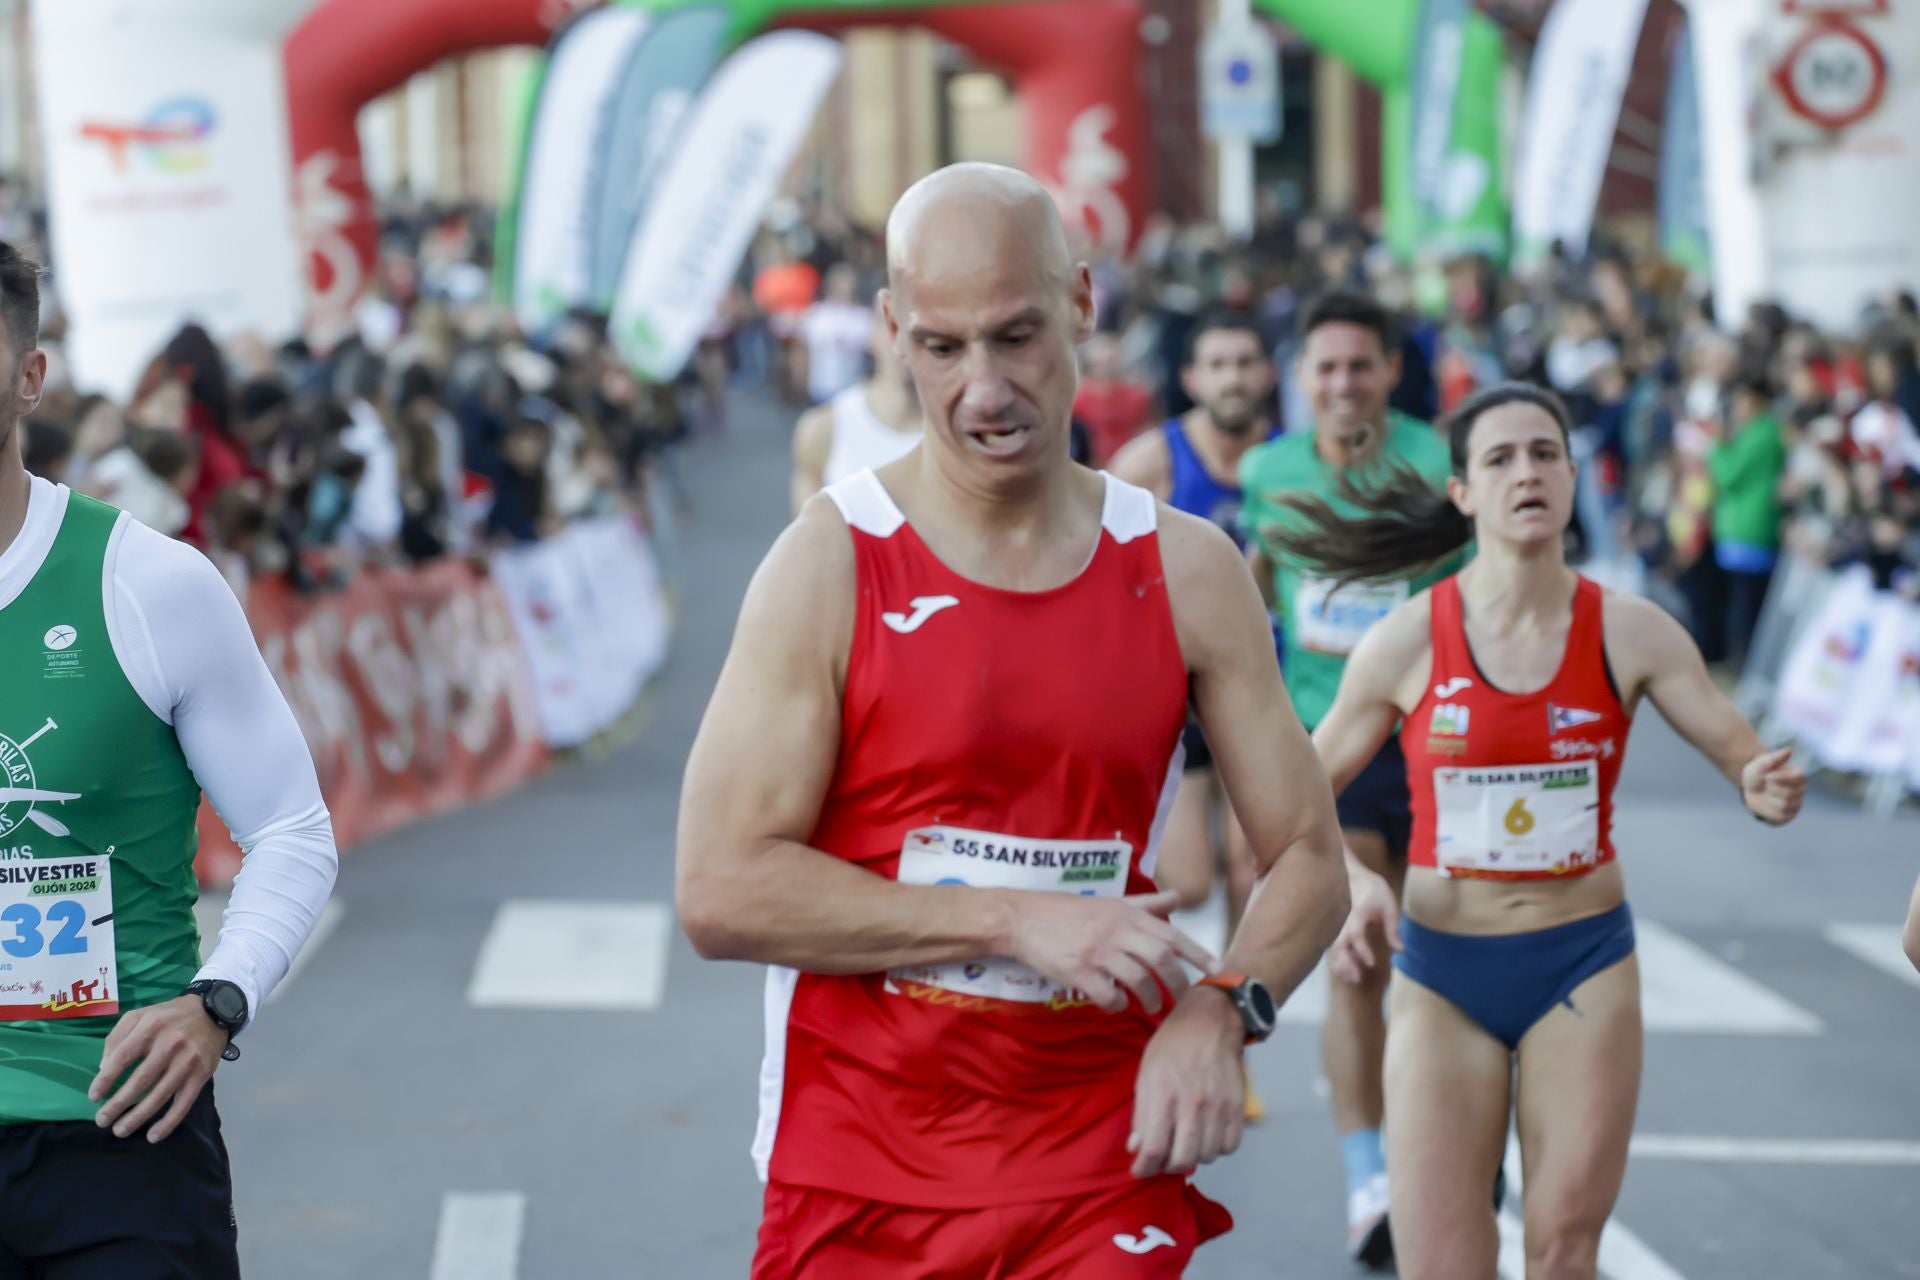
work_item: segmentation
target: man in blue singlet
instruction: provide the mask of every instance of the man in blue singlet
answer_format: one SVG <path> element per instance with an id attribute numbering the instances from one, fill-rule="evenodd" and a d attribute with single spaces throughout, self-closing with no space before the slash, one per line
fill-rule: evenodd
<path id="1" fill-rule="evenodd" d="M 1146 488 L 1175 508 L 1214 521 L 1246 547 L 1239 520 L 1242 498 L 1238 475 L 1241 459 L 1250 449 L 1280 434 L 1269 413 L 1276 374 L 1254 315 L 1224 308 L 1201 316 L 1192 329 L 1181 381 L 1195 408 L 1134 439 L 1116 454 L 1108 468 L 1115 477 Z M 1185 771 L 1163 837 L 1155 878 L 1163 889 L 1178 891 L 1186 909 L 1205 903 L 1211 892 L 1214 865 L 1225 860 L 1230 930 L 1237 923 L 1254 883 L 1254 865 L 1238 825 L 1227 806 L 1203 735 L 1190 719 L 1185 737 Z M 1214 813 L 1220 811 L 1221 841 L 1214 839 Z"/>

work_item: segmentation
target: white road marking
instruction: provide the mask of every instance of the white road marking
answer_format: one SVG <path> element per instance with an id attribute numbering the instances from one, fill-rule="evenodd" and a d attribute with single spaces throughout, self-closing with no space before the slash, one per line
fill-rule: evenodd
<path id="1" fill-rule="evenodd" d="M 502 903 L 481 949 L 468 994 L 469 1002 L 476 1007 L 619 1010 L 642 1010 L 656 1007 L 662 999 L 672 915 L 664 904 L 649 902 L 616 903 L 568 901 L 518 900 Z"/>
<path id="2" fill-rule="evenodd" d="M 1831 924 L 1824 930 L 1827 940 L 1864 962 L 1910 985 L 1920 987 L 1920 975 L 1906 955 L 1903 944 L 1901 926 L 1893 924 Z"/>
<path id="3" fill-rule="evenodd" d="M 324 906 L 307 941 L 279 985 L 267 996 L 267 1004 L 277 1000 L 303 971 L 339 926 L 344 909 L 338 899 L 331 899 Z M 202 964 L 210 956 L 216 944 L 230 894 L 216 894 L 203 894 L 196 903 L 194 910 L 200 934 L 200 952 Z"/>
<path id="4" fill-rule="evenodd" d="M 1644 1023 L 1648 1031 L 1662 1031 L 1816 1035 L 1825 1030 L 1822 1021 L 1700 948 L 1654 922 L 1636 920 L 1636 944 L 1640 959 Z"/>
<path id="5" fill-rule="evenodd" d="M 1502 1280 L 1526 1280 L 1523 1226 L 1522 1222 L 1513 1212 L 1503 1209 L 1497 1214 L 1497 1224 L 1499 1236 L 1498 1273 Z"/>
<path id="6" fill-rule="evenodd" d="M 1505 1199 L 1497 1215 L 1500 1244 L 1498 1265 L 1501 1280 L 1526 1280 L 1522 1187 L 1520 1157 L 1517 1141 L 1509 1136 L 1503 1167 L 1505 1174 Z"/>
<path id="7" fill-rule="evenodd" d="M 1635 1158 L 1690 1160 L 1711 1162 L 1846 1165 L 1920 1165 L 1920 1142 L 1885 1140 L 1770 1140 L 1681 1135 L 1637 1135 L 1631 1140 L 1630 1155 Z"/>
<path id="8" fill-rule="evenodd" d="M 1637 949 L 1641 965 L 1643 1017 L 1648 1032 L 1675 1032 L 1816 1035 L 1825 1029 L 1821 1020 L 1661 925 L 1636 919 Z M 1280 1009 L 1279 1023 L 1318 1026 L 1324 1022 L 1328 1004 L 1329 971 L 1323 959 Z M 1174 914 L 1173 923 L 1218 956 L 1225 950 L 1224 897 L 1218 891 L 1203 908 Z M 1893 949 L 1910 980 L 1920 983 L 1898 946 L 1897 931 Z"/>
<path id="9" fill-rule="evenodd" d="M 1635 1235 L 1616 1220 L 1610 1220 L 1603 1228 L 1599 1250 L 1599 1265 L 1601 1272 L 1611 1280 L 1686 1280 L 1683 1276 Z"/>
<path id="10" fill-rule="evenodd" d="M 1604 1225 L 1599 1246 L 1599 1271 L 1609 1280 L 1686 1280 L 1682 1275 L 1616 1219 L 1611 1219 Z M 1514 1222 L 1515 1247 L 1520 1249 L 1518 1268 L 1509 1273 L 1508 1220 L 1513 1216 L 1503 1209 L 1501 1213 L 1501 1275 L 1512 1280 L 1524 1280 L 1524 1251 L 1520 1243 L 1521 1223 Z M 1521 1163 L 1517 1139 L 1510 1135 L 1504 1165 L 1509 1199 L 1520 1204 L 1523 1190 Z"/>
<path id="11" fill-rule="evenodd" d="M 430 1280 L 517 1280 L 526 1201 L 524 1194 L 507 1192 L 483 1193 L 450 1192 L 444 1196 L 436 1237 Z"/>

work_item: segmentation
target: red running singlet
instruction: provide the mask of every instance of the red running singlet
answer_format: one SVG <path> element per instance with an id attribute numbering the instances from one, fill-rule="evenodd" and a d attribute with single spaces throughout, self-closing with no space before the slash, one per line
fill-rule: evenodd
<path id="1" fill-rule="evenodd" d="M 1445 579 L 1431 590 L 1432 673 L 1424 695 L 1400 729 L 1414 814 L 1409 864 L 1437 868 L 1449 876 L 1513 880 L 1585 874 L 1616 857 L 1611 834 L 1614 789 L 1624 757 L 1630 724 L 1606 661 L 1603 634 L 1603 589 L 1584 577 L 1577 579 L 1571 625 L 1558 671 L 1544 689 L 1528 694 L 1507 693 L 1494 686 L 1476 664 L 1464 631 L 1458 578 Z"/>
<path id="2" fill-rule="evenodd" d="M 1154 496 L 1108 477 L 1099 543 L 1083 572 L 1059 589 L 1022 594 L 963 579 L 932 555 L 870 470 L 827 489 L 850 527 L 856 556 L 857 599 L 836 768 L 810 844 L 876 874 L 908 883 L 989 886 L 1115 897 L 1149 891 L 1157 842 L 1180 777 L 1179 742 L 1189 691 L 1161 563 Z M 773 968 L 766 991 L 767 1044 L 755 1156 L 764 1178 L 903 1205 L 953 1210 L 1057 1199 L 1132 1182 L 1126 1150 L 1137 1067 L 1158 1021 L 1137 1008 L 1111 1015 L 1013 960 L 996 959 L 859 976 L 823 976 Z"/>

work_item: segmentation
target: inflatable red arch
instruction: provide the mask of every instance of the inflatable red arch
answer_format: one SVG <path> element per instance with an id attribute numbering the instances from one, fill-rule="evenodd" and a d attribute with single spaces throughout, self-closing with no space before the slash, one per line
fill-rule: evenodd
<path id="1" fill-rule="evenodd" d="M 1026 115 L 1025 166 L 1054 190 L 1065 212 L 1101 244 L 1128 248 L 1142 225 L 1152 195 L 1146 105 L 1137 87 L 1140 14 L 1134 0 L 1055 0 L 1051 2 L 847 10 L 798 4 L 778 24 L 830 31 L 858 25 L 920 26 L 963 45 L 1012 77 Z M 507 44 L 542 44 L 573 12 L 594 6 L 581 0 L 323 0 L 286 41 L 285 58 L 297 206 L 316 314 L 340 314 L 361 290 L 371 271 L 377 240 L 375 214 L 361 164 L 356 119 L 363 105 L 445 58 Z"/>

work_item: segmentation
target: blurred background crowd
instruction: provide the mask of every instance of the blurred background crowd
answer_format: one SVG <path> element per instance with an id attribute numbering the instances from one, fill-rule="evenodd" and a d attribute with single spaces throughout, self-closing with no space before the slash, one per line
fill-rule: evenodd
<path id="1" fill-rule="evenodd" d="M 50 354 L 49 391 L 27 428 L 25 455 L 29 470 L 126 509 L 146 524 L 206 550 L 243 599 L 253 578 L 281 573 L 303 591 L 342 586 L 362 565 L 411 565 L 451 554 L 482 560 L 490 547 L 537 540 L 569 519 L 626 510 L 645 517 L 651 462 L 685 429 L 674 388 L 643 385 L 611 353 L 602 328 L 585 319 L 560 325 L 536 347 L 523 340 L 490 295 L 491 216 L 480 208 L 394 208 L 384 223 L 378 284 L 357 304 L 351 328 L 323 345 L 302 339 L 275 346 L 247 337 L 220 347 L 198 324 L 187 323 L 157 352 L 125 404 L 75 383 L 62 356 L 63 319 L 51 297 L 42 339 Z M 31 212 L 14 215 L 30 234 Z"/>
<path id="2" fill-rule="evenodd" d="M 871 309 L 885 274 L 880 234 L 831 206 L 777 200 L 686 374 L 671 386 L 645 383 L 617 359 L 596 319 L 577 315 L 532 338 L 492 298 L 493 217 L 485 207 L 395 203 L 385 214 L 377 280 L 334 341 L 218 345 L 191 323 L 158 351 L 126 404 L 74 383 L 60 360 L 62 318 L 49 314 L 52 389 L 27 431 L 27 465 L 206 549 L 241 593 L 256 576 L 282 573 L 304 591 L 342 584 L 360 565 L 419 562 L 537 538 L 567 519 L 625 509 L 646 516 L 676 505 L 670 446 L 697 431 L 724 431 L 729 391 L 761 388 L 800 409 L 867 377 Z M 1292 365 L 1294 317 L 1324 287 L 1364 288 L 1395 308 L 1402 321 L 1402 372 L 1394 407 L 1432 422 L 1482 384 L 1512 376 L 1554 387 L 1573 406 L 1584 473 L 1575 536 L 1583 562 L 1657 597 L 1690 625 L 1710 661 L 1739 666 L 1782 558 L 1829 566 L 1866 564 L 1880 589 L 1920 596 L 1920 308 L 1908 292 L 1875 301 L 1852 338 L 1838 339 L 1767 303 L 1741 316 L 1716 316 L 1704 289 L 1641 245 L 1600 239 L 1578 260 L 1556 253 L 1532 273 L 1505 274 L 1471 255 L 1413 270 L 1396 262 L 1363 219 L 1268 209 L 1251 241 L 1238 243 L 1213 224 L 1154 220 L 1130 261 L 1094 256 L 1100 332 L 1084 347 L 1075 450 L 1097 466 L 1140 430 L 1190 406 L 1179 383 L 1188 326 L 1210 305 L 1244 307 L 1264 318 L 1280 381 L 1273 413 L 1284 426 L 1307 420 Z M 17 184 L 0 185 L 0 234 L 43 243 L 36 208 Z"/>

